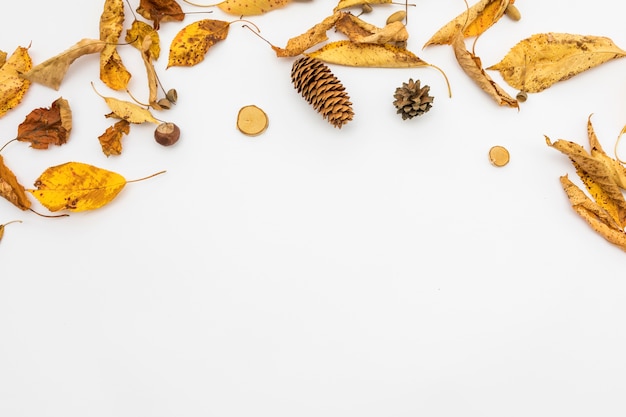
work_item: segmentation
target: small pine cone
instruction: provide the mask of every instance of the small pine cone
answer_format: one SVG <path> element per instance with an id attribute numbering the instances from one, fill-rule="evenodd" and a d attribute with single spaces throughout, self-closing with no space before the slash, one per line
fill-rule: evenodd
<path id="1" fill-rule="evenodd" d="M 394 95 L 395 99 L 393 103 L 397 109 L 397 113 L 402 115 L 403 120 L 421 115 L 429 110 L 432 106 L 434 97 L 430 96 L 429 93 L 430 87 L 426 85 L 424 87 L 420 87 L 420 79 L 414 82 L 413 79 L 409 79 L 408 83 L 403 83 L 401 87 L 397 88 Z"/>
<path id="2" fill-rule="evenodd" d="M 292 67 L 291 76 L 294 86 L 297 90 L 317 111 L 335 127 L 340 128 L 349 121 L 352 120 L 354 114 L 351 103 L 343 85 L 332 73 L 328 67 L 322 61 L 307 56 L 303 56 L 295 61 Z"/>

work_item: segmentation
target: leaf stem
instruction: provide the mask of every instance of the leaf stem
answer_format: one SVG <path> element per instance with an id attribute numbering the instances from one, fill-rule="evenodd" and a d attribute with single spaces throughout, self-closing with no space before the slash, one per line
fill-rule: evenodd
<path id="1" fill-rule="evenodd" d="M 128 180 L 127 183 L 130 183 L 137 182 L 149 179 L 166 172 L 166 170 L 163 170 L 161 171 L 148 176 L 141 178 L 132 180 Z"/>

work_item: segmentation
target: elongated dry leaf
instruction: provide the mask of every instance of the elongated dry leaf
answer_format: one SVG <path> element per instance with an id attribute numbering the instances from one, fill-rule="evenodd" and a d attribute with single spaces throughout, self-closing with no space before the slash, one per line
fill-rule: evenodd
<path id="1" fill-rule="evenodd" d="M 277 9 L 284 7 L 289 4 L 292 0 L 224 0 L 216 5 L 224 12 L 232 15 L 241 16 L 246 16 L 259 15 Z"/>
<path id="2" fill-rule="evenodd" d="M 122 145 L 121 140 L 123 136 L 128 134 L 130 130 L 130 123 L 125 120 L 120 120 L 113 125 L 109 127 L 103 134 L 98 137 L 103 152 L 107 157 L 111 155 L 120 155 L 122 151 Z"/>
<path id="3" fill-rule="evenodd" d="M 621 229 L 619 224 L 615 223 L 612 217 L 600 206 L 592 201 L 565 175 L 560 177 L 561 184 L 566 193 L 575 212 L 579 214 L 595 231 L 608 241 L 626 251 L 626 233 Z"/>
<path id="4" fill-rule="evenodd" d="M 620 189 L 613 179 L 611 172 L 604 163 L 587 152 L 582 146 L 577 143 L 560 139 L 552 143 L 546 135 L 546 143 L 551 147 L 558 150 L 569 157 L 573 164 L 579 176 L 589 192 L 599 206 L 603 208 L 614 220 L 618 224 L 623 228 L 626 224 L 626 201 Z"/>
<path id="5" fill-rule="evenodd" d="M 131 77 L 130 73 L 126 68 L 117 50 L 117 44 L 123 29 L 124 17 L 124 0 L 105 0 L 104 9 L 100 18 L 100 40 L 107 43 L 100 54 L 100 78 L 106 85 L 115 90 L 126 90 Z"/>
<path id="6" fill-rule="evenodd" d="M 348 13 L 344 13 L 336 23 L 336 30 L 347 36 L 350 41 L 361 43 L 399 43 L 404 45 L 409 36 L 405 26 L 401 21 L 394 21 L 387 24 L 382 28 L 376 26 L 368 23 L 358 17 Z"/>
<path id="7" fill-rule="evenodd" d="M 125 41 L 129 43 L 142 52 L 145 38 L 149 37 L 151 41 L 149 52 L 151 59 L 156 60 L 159 58 L 161 49 L 160 46 L 160 38 L 158 32 L 150 25 L 144 22 L 135 19 L 126 33 Z"/>
<path id="8" fill-rule="evenodd" d="M 61 97 L 54 101 L 49 108 L 39 108 L 34 110 L 26 116 L 25 120 L 18 126 L 18 131 L 17 140 L 23 142 L 29 142 L 34 149 L 47 149 L 51 145 L 59 146 L 66 143 L 72 128 L 72 113 L 68 101 Z"/>
<path id="9" fill-rule="evenodd" d="M 115 117 L 126 121 L 130 123 L 139 124 L 147 122 L 158 124 L 162 123 L 155 118 L 149 110 L 129 101 L 122 100 L 112 97 L 103 97 L 106 103 L 113 112 L 106 117 Z"/>
<path id="10" fill-rule="evenodd" d="M 29 200 L 24 188 L 18 181 L 15 175 L 5 164 L 1 154 L 0 156 L 0 195 L 22 210 L 28 210 L 31 206 L 31 201 Z"/>
<path id="11" fill-rule="evenodd" d="M 428 40 L 424 46 L 443 44 L 451 44 L 455 39 L 460 26 L 463 38 L 477 36 L 483 33 L 503 16 L 508 5 L 514 3 L 514 0 L 481 0 L 457 16 L 442 27 Z"/>
<path id="12" fill-rule="evenodd" d="M 603 149 L 598 139 L 592 124 L 590 115 L 588 119 L 587 126 L 590 149 L 590 153 L 592 157 L 598 160 L 605 165 L 607 169 L 610 173 L 613 180 L 618 187 L 622 189 L 626 189 L 626 169 L 621 162 L 608 156 Z"/>
<path id="13" fill-rule="evenodd" d="M 496 101 L 500 106 L 507 106 L 519 109 L 518 101 L 512 97 L 497 84 L 484 70 L 480 59 L 471 52 L 467 50 L 463 36 L 458 32 L 452 44 L 457 61 L 466 74 L 484 91 Z"/>
<path id="14" fill-rule="evenodd" d="M 337 5 L 333 10 L 336 11 L 352 7 L 360 7 L 364 5 L 375 5 L 388 4 L 392 4 L 392 0 L 340 0 Z"/>
<path id="15" fill-rule="evenodd" d="M 273 45 L 272 48 L 276 53 L 277 57 L 293 57 L 299 55 L 308 49 L 327 40 L 328 40 L 327 31 L 331 29 L 336 23 L 340 19 L 347 14 L 342 12 L 336 12 L 332 15 L 327 17 L 302 34 L 289 39 L 284 49 Z"/>
<path id="16" fill-rule="evenodd" d="M 55 56 L 33 67 L 29 71 L 25 71 L 22 75 L 24 79 L 58 90 L 71 64 L 77 59 L 85 55 L 97 53 L 101 53 L 107 43 L 97 39 L 82 39 L 70 48 Z"/>
<path id="17" fill-rule="evenodd" d="M 487 68 L 489 70 L 498 70 L 505 81 L 514 88 L 530 92 L 539 92 L 560 81 L 566 80 L 582 72 L 614 59 L 626 56 L 626 52 L 614 44 L 612 40 L 606 37 L 577 35 L 564 33 L 543 33 L 533 35 L 515 45 L 500 62 Z"/>
<path id="18" fill-rule="evenodd" d="M 140 5 L 136 10 L 140 15 L 149 20 L 153 21 L 153 28 L 159 31 L 161 22 L 183 21 L 185 16 L 180 5 L 174 0 L 140 0 Z"/>
<path id="19" fill-rule="evenodd" d="M 193 66 L 203 61 L 209 48 L 218 42 L 224 40 L 227 36 L 229 31 L 230 23 L 225 21 L 208 19 L 204 19 L 193 23 L 185 27 L 179 31 L 172 41 L 170 48 L 168 63 L 168 68 L 174 66 Z"/>
<path id="20" fill-rule="evenodd" d="M 149 95 L 148 102 L 150 106 L 159 110 L 163 108 L 157 103 L 158 95 L 158 78 L 150 52 L 152 45 L 153 38 L 149 36 L 143 38 L 141 50 L 141 56 L 145 66 L 149 90 Z"/>
<path id="21" fill-rule="evenodd" d="M 19 75 L 30 70 L 32 66 L 32 61 L 28 53 L 28 48 L 18 47 L 0 68 L 0 117 L 10 110 L 17 106 L 21 101 L 24 95 L 30 86 L 30 81 Z"/>
<path id="22" fill-rule="evenodd" d="M 64 164 L 51 167 L 45 170 L 34 183 L 36 189 L 27 189 L 43 206 L 53 212 L 61 210 L 68 210 L 76 212 L 97 209 L 107 204 L 115 198 L 128 182 L 123 176 L 114 172 L 87 164 L 78 162 L 69 162 Z"/>
<path id="23" fill-rule="evenodd" d="M 320 60 L 327 63 L 349 66 L 362 67 L 395 68 L 406 68 L 428 66 L 430 65 L 407 49 L 397 47 L 387 44 L 359 43 L 348 41 L 337 41 L 326 44 L 321 48 L 306 55 Z"/>

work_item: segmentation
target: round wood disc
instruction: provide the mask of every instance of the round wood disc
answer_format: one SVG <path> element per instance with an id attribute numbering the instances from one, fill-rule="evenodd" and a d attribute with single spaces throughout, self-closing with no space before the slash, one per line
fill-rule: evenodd
<path id="1" fill-rule="evenodd" d="M 509 163 L 510 157 L 509 153 L 507 149 L 501 146 L 493 146 L 489 151 L 489 158 L 491 163 L 495 166 L 500 167 L 504 166 Z"/>
<path id="2" fill-rule="evenodd" d="M 264 132 L 268 125 L 268 118 L 265 112 L 255 105 L 248 105 L 241 108 L 238 114 L 237 121 L 237 128 L 243 133 L 250 136 L 255 136 Z"/>

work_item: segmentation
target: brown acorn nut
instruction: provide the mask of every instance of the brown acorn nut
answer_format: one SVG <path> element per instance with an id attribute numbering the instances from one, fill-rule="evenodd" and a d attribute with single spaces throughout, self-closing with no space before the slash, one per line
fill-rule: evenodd
<path id="1" fill-rule="evenodd" d="M 180 135 L 180 131 L 179 127 L 175 124 L 170 122 L 166 122 L 159 124 L 155 130 L 154 135 L 156 142 L 164 146 L 170 146 L 175 144 L 179 139 Z"/>

